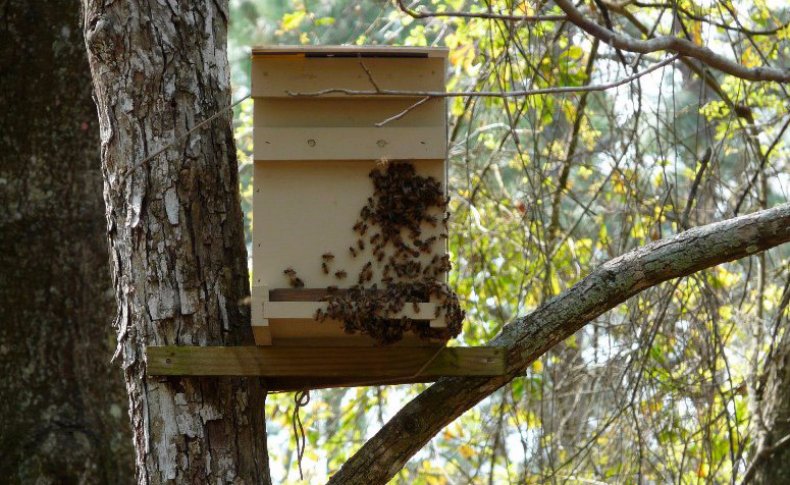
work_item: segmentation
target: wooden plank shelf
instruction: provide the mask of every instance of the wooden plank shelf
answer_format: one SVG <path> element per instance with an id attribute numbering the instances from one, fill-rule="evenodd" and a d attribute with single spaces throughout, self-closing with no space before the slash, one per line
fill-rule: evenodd
<path id="1" fill-rule="evenodd" d="M 503 349 L 495 347 L 294 347 L 241 346 L 239 347 L 153 346 L 147 348 L 147 371 L 149 376 L 256 376 L 270 378 L 278 390 L 321 387 L 340 387 L 418 382 L 428 382 L 444 376 L 501 376 L 505 370 L 505 355 Z"/>

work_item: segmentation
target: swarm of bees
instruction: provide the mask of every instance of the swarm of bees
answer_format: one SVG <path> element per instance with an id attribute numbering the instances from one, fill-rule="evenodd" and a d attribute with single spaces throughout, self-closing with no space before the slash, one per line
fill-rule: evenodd
<path id="1" fill-rule="evenodd" d="M 457 296 L 442 279 L 451 267 L 449 256 L 434 254 L 428 263 L 420 261 L 422 255 L 432 255 L 435 243 L 447 239 L 448 201 L 437 179 L 418 175 L 413 165 L 407 162 L 391 162 L 370 172 L 369 176 L 374 186 L 373 196 L 368 199 L 352 229 L 359 239 L 347 249 L 352 257 L 362 256 L 368 247 L 373 260 L 366 262 L 357 277 L 356 284 L 341 292 L 334 286 L 327 287 L 326 310 L 319 310 L 314 317 L 320 322 L 328 319 L 342 321 L 347 333 L 366 333 L 384 345 L 400 340 L 405 332 L 412 331 L 424 338 L 432 337 L 436 330 L 430 328 L 427 314 L 423 320 L 396 317 L 410 301 L 416 314 L 419 310 L 418 302 L 433 300 L 437 304 L 433 319 L 444 315 L 448 332 L 454 337 L 460 332 L 465 313 L 460 307 Z M 321 256 L 321 267 L 323 274 L 332 275 L 338 280 L 344 280 L 348 276 L 345 270 L 331 271 L 335 256 L 328 252 Z M 304 285 L 291 267 L 284 271 L 293 286 L 301 289 Z M 437 236 L 422 238 L 422 228 L 426 226 L 435 228 L 441 225 L 443 232 Z M 380 271 L 382 286 L 372 283 L 376 269 Z"/>
<path id="2" fill-rule="evenodd" d="M 420 262 L 420 255 L 432 255 L 434 246 L 440 239 L 445 239 L 448 219 L 447 206 L 448 202 L 440 183 L 432 177 L 424 177 L 417 174 L 414 166 L 406 162 L 394 162 L 372 170 L 369 175 L 374 187 L 373 195 L 361 210 L 359 219 L 352 228 L 358 237 L 356 244 L 348 247 L 352 257 L 358 257 L 368 246 L 375 262 L 367 261 L 358 276 L 356 285 L 343 292 L 330 291 L 325 299 L 328 303 L 327 309 L 314 316 L 320 321 L 328 319 L 343 321 L 346 332 L 367 334 L 383 344 L 399 341 L 406 331 L 412 331 L 423 337 L 431 337 L 431 330 L 426 320 L 391 317 L 401 312 L 408 302 L 412 303 L 416 314 L 420 309 L 416 302 L 433 300 L 437 303 L 435 318 L 444 315 L 449 333 L 454 337 L 460 332 L 465 313 L 460 307 L 457 296 L 441 279 L 451 266 L 448 255 L 436 255 L 427 263 Z M 422 227 L 440 227 L 444 230 L 441 235 L 422 238 Z M 382 287 L 372 282 L 374 274 L 374 265 L 380 271 Z"/>

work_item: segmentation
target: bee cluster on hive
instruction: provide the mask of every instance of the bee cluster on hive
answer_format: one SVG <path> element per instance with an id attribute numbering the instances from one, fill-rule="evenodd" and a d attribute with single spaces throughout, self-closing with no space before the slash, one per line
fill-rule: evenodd
<path id="1" fill-rule="evenodd" d="M 433 254 L 436 244 L 445 244 L 449 214 L 447 210 L 448 202 L 441 185 L 435 178 L 418 175 L 413 164 L 406 162 L 385 163 L 369 173 L 373 186 L 373 196 L 368 198 L 353 229 L 358 238 L 347 250 L 355 258 L 363 255 L 367 247 L 373 259 L 366 262 L 357 276 L 356 284 L 342 291 L 333 286 L 327 287 L 326 310 L 318 310 L 314 317 L 317 321 L 334 320 L 343 322 L 345 332 L 367 334 L 380 343 L 387 344 L 400 340 L 405 332 L 411 331 L 424 338 L 436 336 L 441 333 L 448 333 L 454 337 L 460 332 L 465 313 L 461 308 L 457 296 L 442 279 L 452 266 L 448 255 Z M 403 317 L 396 317 L 410 301 L 415 313 L 419 312 L 418 302 L 430 301 L 436 302 L 435 313 L 419 320 Z M 333 274 L 340 281 L 348 276 L 345 270 L 332 268 L 335 257 L 331 252 L 321 255 L 321 269 L 324 274 Z M 291 267 L 283 271 L 294 288 L 304 286 Z M 427 225 L 433 228 L 441 226 L 442 233 L 422 239 L 422 228 Z M 446 329 L 430 328 L 429 319 L 444 316 Z M 376 272 L 381 276 L 373 283 Z"/>

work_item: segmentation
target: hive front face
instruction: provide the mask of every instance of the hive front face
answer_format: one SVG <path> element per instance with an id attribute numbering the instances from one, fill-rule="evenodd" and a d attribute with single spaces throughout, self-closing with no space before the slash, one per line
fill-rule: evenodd
<path id="1" fill-rule="evenodd" d="M 403 240 L 412 250 L 407 259 L 393 243 L 381 247 L 389 221 L 419 205 L 409 195 L 427 184 L 426 197 L 446 188 L 446 112 L 444 99 L 405 94 L 385 96 L 380 91 L 435 92 L 444 90 L 445 51 L 436 49 L 284 48 L 254 49 L 253 54 L 254 139 L 253 324 L 257 344 L 334 346 L 371 345 L 387 340 L 386 332 L 373 338 L 358 332 L 347 333 L 354 326 L 337 317 L 337 307 L 347 304 L 343 292 L 375 288 L 380 292 L 399 281 L 416 277 L 398 273 L 419 271 L 439 281 L 445 282 L 446 241 L 441 204 L 426 204 L 416 231 L 404 229 L 394 235 L 390 226 L 389 241 Z M 407 331 L 396 345 L 437 345 L 446 341 L 445 316 L 432 290 L 411 297 L 387 317 L 422 329 L 417 333 Z M 400 173 L 395 190 L 408 205 L 391 218 L 384 211 L 393 195 L 374 190 L 373 174 L 379 174 L 379 182 L 397 169 Z M 399 118 L 378 126 L 383 121 L 403 113 Z M 403 187 L 415 180 L 417 189 Z"/>

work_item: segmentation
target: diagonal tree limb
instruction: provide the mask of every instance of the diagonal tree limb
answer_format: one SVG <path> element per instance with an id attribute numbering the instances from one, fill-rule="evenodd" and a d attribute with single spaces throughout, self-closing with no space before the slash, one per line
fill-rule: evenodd
<path id="1" fill-rule="evenodd" d="M 698 45 L 685 39 L 668 36 L 657 37 L 647 40 L 637 39 L 611 30 L 585 17 L 573 4 L 570 0 L 554 0 L 555 4 L 565 12 L 568 20 L 589 34 L 617 49 L 645 54 L 663 50 L 672 51 L 685 56 L 695 58 L 709 66 L 742 79 L 754 81 L 774 81 L 784 83 L 790 82 L 790 70 L 785 70 L 767 67 L 761 67 L 749 68 L 718 54 L 706 47 Z"/>
<path id="2" fill-rule="evenodd" d="M 486 397 L 522 373 L 536 359 L 595 318 L 649 287 L 726 262 L 745 257 L 790 241 L 790 202 L 771 209 L 691 229 L 672 237 L 641 247 L 603 264 L 574 286 L 529 314 L 508 324 L 490 344 L 507 349 L 507 372 L 505 376 L 490 378 L 447 378 L 441 379 L 406 405 L 371 439 L 347 461 L 329 482 L 339 484 L 384 483 L 398 472 L 412 456 L 445 426 Z"/>

